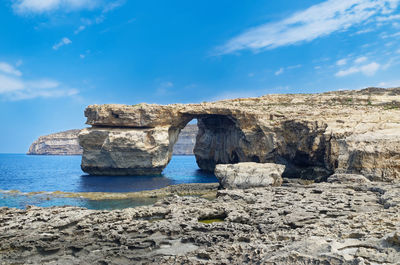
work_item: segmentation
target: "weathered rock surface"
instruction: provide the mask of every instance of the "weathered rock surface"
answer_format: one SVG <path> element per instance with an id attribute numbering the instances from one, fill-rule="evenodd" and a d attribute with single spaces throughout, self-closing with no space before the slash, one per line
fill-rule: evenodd
<path id="1" fill-rule="evenodd" d="M 352 174 L 344 174 L 336 173 L 327 178 L 327 182 L 332 183 L 339 183 L 343 184 L 348 183 L 354 184 L 352 183 L 368 183 L 370 182 L 367 178 L 362 175 Z"/>
<path id="2" fill-rule="evenodd" d="M 61 132 L 39 137 L 35 142 L 31 145 L 27 154 L 32 155 L 82 155 L 82 149 L 79 144 L 78 139 L 78 135 L 81 130 L 75 129 Z"/>
<path id="3" fill-rule="evenodd" d="M 400 185 L 372 182 L 370 183 L 340 184 L 319 183 L 308 185 L 285 184 L 279 187 L 269 187 L 241 190 L 220 190 L 216 199 L 211 201 L 199 198 L 172 196 L 159 201 L 155 205 L 112 211 L 97 211 L 71 207 L 38 208 L 33 206 L 25 210 L 0 208 L 0 263 L 9 264 L 278 264 L 400 264 Z"/>
<path id="4" fill-rule="evenodd" d="M 342 173 L 361 174 L 372 180 L 392 181 L 400 179 L 400 88 L 392 89 L 380 89 L 371 88 L 358 91 L 344 91 L 319 94 L 269 95 L 258 98 L 240 99 L 198 104 L 178 104 L 165 106 L 142 104 L 133 106 L 121 105 L 93 105 L 86 108 L 87 123 L 93 127 L 81 132 L 80 142 L 84 149 L 82 167 L 87 173 L 106 174 L 130 174 L 133 168 L 143 172 L 161 172 L 171 158 L 173 146 L 181 129 L 192 119 L 197 118 L 199 130 L 194 151 L 199 167 L 206 170 L 214 170 L 216 164 L 229 164 L 243 162 L 277 163 L 286 165 L 284 177 L 299 177 L 313 179 L 325 179 L 333 173 Z"/>
<path id="5" fill-rule="evenodd" d="M 282 175 L 285 169 L 284 165 L 268 163 L 242 162 L 244 163 L 230 164 L 220 164 L 216 166 L 215 170 L 215 174 L 219 181 L 222 188 L 227 189 L 232 189 L 239 188 L 243 189 L 259 187 L 275 186 L 279 186 L 283 183 Z"/>
<path id="6" fill-rule="evenodd" d="M 32 155 L 82 155 L 83 150 L 78 141 L 78 135 L 81 130 L 77 129 L 74 129 L 44 136 L 42 136 L 31 145 L 27 154 Z M 173 155 L 193 155 L 193 150 L 195 145 L 198 129 L 197 125 L 189 124 L 180 132 L 178 140 L 174 146 Z"/>

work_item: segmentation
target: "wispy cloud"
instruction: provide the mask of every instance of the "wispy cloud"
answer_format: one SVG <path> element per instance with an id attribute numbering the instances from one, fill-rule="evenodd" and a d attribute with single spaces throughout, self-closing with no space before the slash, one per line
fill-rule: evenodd
<path id="1" fill-rule="evenodd" d="M 9 74 L 17 76 L 21 76 L 23 74 L 20 71 L 13 66 L 5 62 L 0 62 L 0 72 L 2 72 L 6 74 Z"/>
<path id="2" fill-rule="evenodd" d="M 263 89 L 254 89 L 256 90 L 248 89 L 243 89 L 239 91 L 228 91 L 206 99 L 206 101 L 215 101 L 231 99 L 244 98 L 259 97 L 267 94 L 274 93 L 286 93 L 290 90 L 290 86 L 279 86 L 281 87 L 276 87 L 268 89 L 267 88 Z"/>
<path id="3" fill-rule="evenodd" d="M 166 95 L 169 91 L 170 89 L 174 87 L 174 84 L 170 81 L 166 81 L 159 84 L 159 85 L 156 91 L 156 94 L 160 96 Z"/>
<path id="4" fill-rule="evenodd" d="M 74 32 L 74 34 L 78 34 L 86 29 L 91 26 L 94 25 L 103 23 L 106 18 L 106 14 L 120 7 L 125 4 L 126 0 L 116 0 L 108 3 L 104 5 L 101 14 L 91 19 L 89 19 L 85 18 L 81 19 L 82 26 L 81 24 Z"/>
<path id="5" fill-rule="evenodd" d="M 285 67 L 282 67 L 274 73 L 276 74 L 274 75 L 278 76 L 282 74 L 288 70 L 292 70 L 295 69 L 300 68 L 303 66 L 300 64 L 296 64 L 298 65 L 293 65 Z"/>
<path id="6" fill-rule="evenodd" d="M 275 75 L 278 76 L 284 73 L 284 68 L 282 67 L 277 71 L 276 70 Z"/>
<path id="7" fill-rule="evenodd" d="M 49 12 L 58 11 L 68 12 L 72 11 L 98 8 L 104 4 L 102 0 L 18 0 L 13 2 L 12 6 L 15 12 L 19 14 L 41 14 Z"/>
<path id="8" fill-rule="evenodd" d="M 311 41 L 321 37 L 326 36 L 338 31 L 346 30 L 353 26 L 363 23 L 373 23 L 373 17 L 377 17 L 381 18 L 388 17 L 397 9 L 400 0 L 329 0 L 296 13 L 281 21 L 269 23 L 247 30 L 242 34 L 232 39 L 222 46 L 218 48 L 216 54 L 220 55 L 232 53 L 242 50 L 248 50 L 259 51 L 265 49 L 269 49 Z"/>
<path id="9" fill-rule="evenodd" d="M 337 61 L 336 64 L 336 65 L 341 66 L 348 64 L 347 63 L 347 59 L 341 59 Z"/>
<path id="10" fill-rule="evenodd" d="M 72 42 L 69 38 L 65 37 L 63 38 L 59 41 L 59 42 L 54 45 L 53 44 L 53 48 L 54 50 L 58 50 L 60 47 L 71 44 Z"/>
<path id="11" fill-rule="evenodd" d="M 366 62 L 368 58 L 364 56 L 363 56 L 361 57 L 360 57 L 354 60 L 354 63 L 358 64 L 361 63 Z"/>
<path id="12" fill-rule="evenodd" d="M 367 76 L 373 76 L 381 67 L 382 66 L 378 63 L 374 62 L 360 66 L 354 66 L 344 70 L 342 70 L 336 73 L 335 76 L 340 77 L 342 77 L 358 73 L 361 73 Z"/>
<path id="13" fill-rule="evenodd" d="M 31 99 L 40 97 L 43 98 L 48 98 L 63 97 L 76 95 L 80 92 L 77 89 L 69 88 L 65 86 L 59 82 L 52 79 L 45 78 L 29 80 L 22 78 L 22 73 L 7 63 L 1 62 L 0 65 L 7 67 L 0 67 L 0 98 L 13 101 Z"/>

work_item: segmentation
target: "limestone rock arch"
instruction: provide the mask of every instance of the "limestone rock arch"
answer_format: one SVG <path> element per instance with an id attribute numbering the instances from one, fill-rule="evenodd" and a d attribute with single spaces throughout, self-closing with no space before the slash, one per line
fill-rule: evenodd
<path id="1" fill-rule="evenodd" d="M 79 144 L 83 147 L 82 170 L 93 175 L 145 175 L 160 174 L 170 161 L 174 145 L 181 130 L 193 119 L 198 119 L 199 130 L 194 151 L 198 165 L 202 169 L 212 171 L 216 164 L 244 162 L 272 162 L 286 165 L 284 176 L 317 179 L 323 179 L 335 172 L 362 174 L 372 180 L 386 180 L 400 179 L 400 111 L 396 104 L 400 101 L 400 95 L 396 89 L 375 92 L 370 90 L 346 91 L 307 95 L 269 95 L 261 98 L 243 99 L 197 104 L 177 104 L 164 106 L 151 104 L 127 105 L 91 105 L 85 111 L 87 122 L 91 127 L 83 130 L 79 136 Z"/>

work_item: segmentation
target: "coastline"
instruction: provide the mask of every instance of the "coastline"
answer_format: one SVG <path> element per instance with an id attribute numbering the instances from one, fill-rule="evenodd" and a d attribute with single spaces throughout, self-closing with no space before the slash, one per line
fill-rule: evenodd
<path id="1" fill-rule="evenodd" d="M 217 191 L 219 184 L 217 183 L 190 183 L 188 184 L 184 184 L 170 185 L 164 188 L 134 192 L 70 192 L 56 191 L 50 192 L 46 191 L 30 192 L 22 192 L 18 190 L 0 190 L 0 193 L 4 194 L 30 196 L 41 195 L 45 195 L 51 198 L 80 198 L 92 200 L 111 200 L 134 199 L 162 198 L 175 195 L 182 196 L 197 196 L 207 198 L 212 198 L 216 196 Z"/>
<path id="2" fill-rule="evenodd" d="M 176 194 L 162 198 L 152 205 L 118 210 L 90 210 L 83 208 L 66 206 L 45 208 L 32 206 L 22 209 L 0 207 L 0 258 L 4 263 L 63 264 L 234 264 L 252 263 L 275 264 L 366 264 L 373 263 L 396 264 L 400 258 L 400 184 L 372 182 L 368 183 L 315 183 L 308 185 L 287 183 L 280 187 L 270 187 L 241 190 L 219 190 L 214 201 L 194 196 L 180 196 Z"/>

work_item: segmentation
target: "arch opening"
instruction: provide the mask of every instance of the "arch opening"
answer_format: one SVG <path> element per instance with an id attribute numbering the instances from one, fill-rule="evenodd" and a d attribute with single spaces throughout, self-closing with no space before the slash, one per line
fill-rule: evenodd
<path id="1" fill-rule="evenodd" d="M 216 164 L 222 164 L 235 163 L 247 161 L 261 161 L 258 157 L 254 156 L 251 160 L 247 158 L 241 148 L 245 138 L 244 134 L 239 127 L 236 120 L 232 117 L 227 115 L 221 115 L 208 114 L 204 115 L 196 115 L 188 116 L 178 128 L 172 128 L 170 134 L 172 139 L 171 154 L 179 154 L 182 147 L 188 139 L 189 128 L 194 126 L 193 121 L 197 120 L 197 125 L 196 138 L 194 142 L 188 143 L 186 147 L 189 148 L 189 144 L 193 144 L 193 155 L 195 156 L 198 167 L 202 170 L 210 172 L 214 171 Z M 181 139 L 183 133 L 185 139 Z M 183 130 L 179 128 L 183 126 Z"/>

